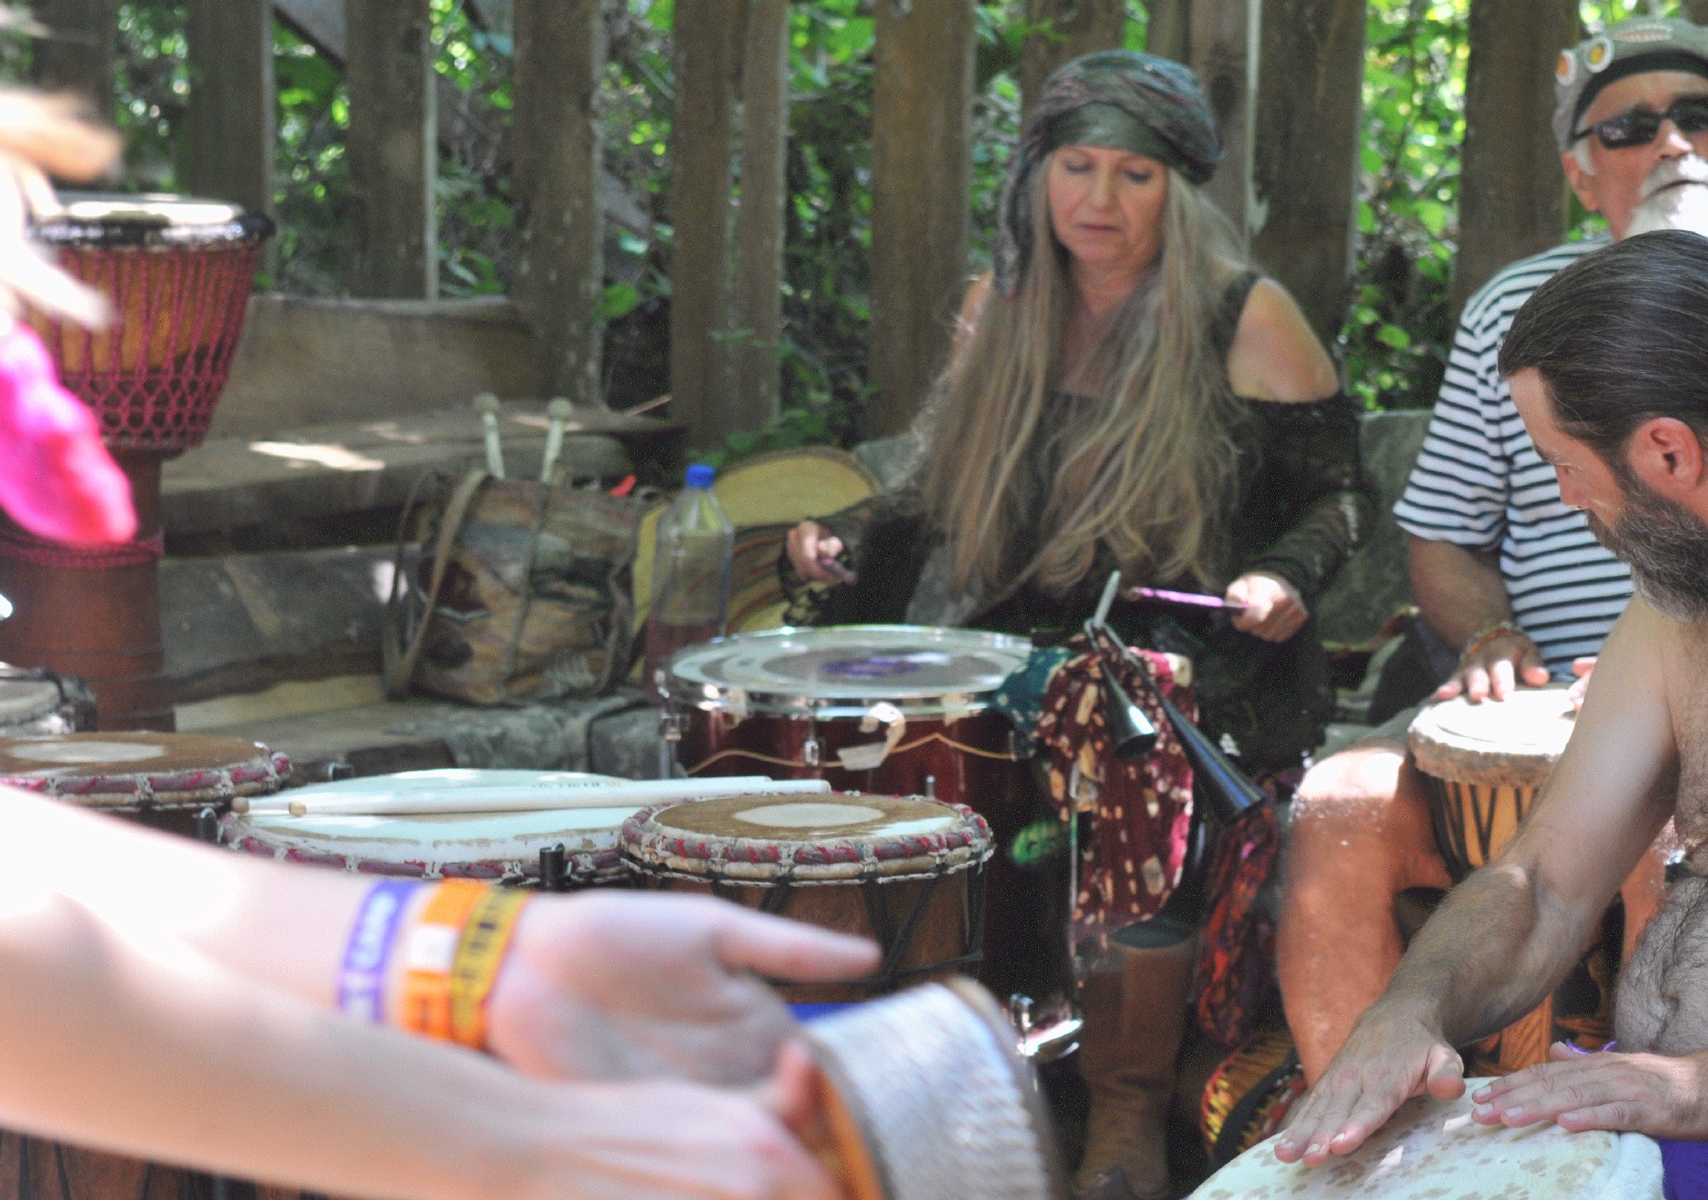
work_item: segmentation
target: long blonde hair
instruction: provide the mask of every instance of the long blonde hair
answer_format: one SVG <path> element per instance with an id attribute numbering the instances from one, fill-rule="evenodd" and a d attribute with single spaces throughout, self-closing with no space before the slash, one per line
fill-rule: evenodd
<path id="1" fill-rule="evenodd" d="M 968 345 L 939 380 L 920 425 L 928 448 L 922 466 L 923 499 L 932 524 L 950 540 L 955 586 L 1000 588 L 1026 574 L 1049 594 L 1064 595 L 1087 575 L 1102 542 L 1132 581 L 1191 578 L 1210 588 L 1221 584 L 1215 529 L 1229 496 L 1236 452 L 1229 435 L 1235 407 L 1213 332 L 1226 284 L 1239 268 L 1228 227 L 1197 187 L 1170 168 L 1160 259 L 1110 321 L 1083 375 L 1102 381 L 1097 394 L 1059 428 L 1046 428 L 1047 396 L 1062 383 L 1059 354 L 1074 298 L 1064 250 L 1051 231 L 1042 169 L 1035 177 L 1033 252 L 1012 301 L 993 294 L 984 303 Z M 1036 530 L 1036 557 L 1022 561 L 1017 534 Z M 1040 454 L 1036 439 L 1057 439 L 1052 454 Z"/>

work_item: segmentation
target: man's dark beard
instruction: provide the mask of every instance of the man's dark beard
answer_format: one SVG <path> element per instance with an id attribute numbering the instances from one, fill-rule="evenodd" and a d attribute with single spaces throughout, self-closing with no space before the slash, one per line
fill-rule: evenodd
<path id="1" fill-rule="evenodd" d="M 1708 620 L 1708 525 L 1633 477 L 1620 480 L 1627 506 L 1611 527 L 1586 512 L 1587 522 L 1594 536 L 1616 556 L 1630 565 L 1635 589 L 1658 610 L 1677 621 L 1694 624 Z"/>

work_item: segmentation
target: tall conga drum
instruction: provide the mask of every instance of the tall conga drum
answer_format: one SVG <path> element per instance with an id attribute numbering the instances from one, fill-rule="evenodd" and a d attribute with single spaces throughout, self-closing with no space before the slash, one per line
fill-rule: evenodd
<path id="1" fill-rule="evenodd" d="M 1461 697 L 1425 708 L 1411 724 L 1408 737 L 1413 758 L 1427 780 L 1438 847 L 1455 882 L 1499 856 L 1517 832 L 1570 738 L 1576 717 L 1565 686 L 1517 690 L 1504 701 L 1473 704 Z M 1548 1060 L 1548 1047 L 1556 1040 L 1574 1040 L 1587 1048 L 1597 1048 L 1612 1038 L 1612 1007 L 1623 929 L 1622 907 L 1615 906 L 1600 935 L 1562 986 L 1536 1010 L 1474 1048 L 1467 1068 L 1502 1074 Z"/>
<path id="2" fill-rule="evenodd" d="M 73 548 L 42 540 L 0 516 L 0 589 L 16 606 L 14 617 L 0 624 L 0 658 L 27 667 L 45 667 L 86 680 L 96 693 L 99 728 L 172 730 L 174 717 L 163 674 L 157 569 L 164 542 L 159 510 L 162 461 L 203 443 L 241 333 L 251 281 L 272 221 L 232 205 L 174 197 L 67 194 L 64 218 L 36 226 L 35 236 L 52 247 L 65 271 L 109 297 L 114 315 L 110 328 L 93 332 L 34 311 L 25 315 L 50 352 L 66 388 L 96 410 L 109 449 L 130 480 L 138 522 L 136 540 L 114 547 Z"/>

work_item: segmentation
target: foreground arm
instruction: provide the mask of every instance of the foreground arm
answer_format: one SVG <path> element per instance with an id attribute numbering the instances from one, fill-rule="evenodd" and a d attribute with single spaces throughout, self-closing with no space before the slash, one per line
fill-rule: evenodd
<path id="1" fill-rule="evenodd" d="M 1408 543 L 1408 566 L 1413 592 L 1424 620 L 1451 646 L 1462 647 L 1481 631 L 1514 618 L 1495 555 L 1476 552 L 1455 544 L 1412 536 Z M 1523 635 L 1503 632 L 1482 639 L 1435 695 L 1439 701 L 1464 693 L 1475 703 L 1490 697 L 1503 700 L 1519 682 L 1535 687 L 1547 683 L 1549 675 L 1536 645 Z"/>
<path id="2" fill-rule="evenodd" d="M 1463 1066 L 1453 1048 L 1495 1031 L 1532 1008 L 1570 967 L 1613 894 L 1665 824 L 1676 781 L 1676 755 L 1662 682 L 1671 623 L 1635 600 L 1610 637 L 1570 743 L 1532 813 L 1505 854 L 1456 888 L 1417 938 L 1381 999 L 1361 1018 L 1345 1046 L 1297 1112 L 1277 1147 L 1279 1158 L 1316 1164 L 1354 1149 L 1406 1099 L 1425 1092 L 1445 1100 L 1462 1094 Z"/>

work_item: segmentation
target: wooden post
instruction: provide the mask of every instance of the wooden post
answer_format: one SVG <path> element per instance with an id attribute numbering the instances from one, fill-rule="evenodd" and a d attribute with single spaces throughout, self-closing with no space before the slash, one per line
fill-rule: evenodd
<path id="1" fill-rule="evenodd" d="M 596 100 L 605 60 L 598 0 L 515 0 L 514 153 L 513 181 L 523 217 L 520 252 L 511 292 L 538 337 L 542 383 L 548 395 L 563 395 L 581 404 L 602 404 L 600 357 L 603 327 L 598 315 L 603 289 L 603 224 L 598 196 L 602 142 Z"/>
<path id="2" fill-rule="evenodd" d="M 1197 0 L 1191 5 L 1188 62 L 1198 75 L 1224 141 L 1225 157 L 1206 191 L 1232 223 L 1243 244 L 1248 237 L 1251 212 L 1252 139 L 1263 0 Z M 1295 118 L 1309 111 L 1302 107 L 1294 112 Z"/>
<path id="3" fill-rule="evenodd" d="M 1347 280 L 1351 269 L 1366 24 L 1366 0 L 1265 0 L 1262 25 L 1259 95 L 1253 141 L 1252 255 L 1295 296 L 1320 339 L 1332 346 L 1344 320 Z"/>
<path id="4" fill-rule="evenodd" d="M 1550 127 L 1554 103 L 1554 69 L 1560 49 L 1572 45 L 1580 36 L 1576 0 L 1540 0 L 1520 5 L 1504 0 L 1472 0 L 1469 23 L 1470 52 L 1466 88 L 1466 127 L 1460 188 L 1459 237 L 1454 290 L 1456 310 L 1497 270 L 1516 260 L 1551 247 L 1563 239 L 1568 208 L 1559 151 Z"/>
<path id="5" fill-rule="evenodd" d="M 673 226 L 670 361 L 673 417 L 687 424 L 689 445 L 711 448 L 730 432 L 728 331 L 731 299 L 730 205 L 733 188 L 731 142 L 746 0 L 678 0 L 674 19 L 676 103 L 672 136 L 672 172 L 671 213 Z"/>
<path id="6" fill-rule="evenodd" d="M 756 429 L 778 414 L 781 386 L 781 367 L 777 349 L 781 331 L 781 287 L 783 277 L 785 178 L 788 137 L 788 0 L 749 0 L 742 70 L 740 204 L 736 217 L 734 285 L 730 351 L 731 391 L 727 421 L 736 429 Z"/>
<path id="7" fill-rule="evenodd" d="M 1181 62 L 1188 61 L 1190 40 L 1191 0 L 1153 0 L 1148 6 L 1147 52 Z"/>
<path id="8" fill-rule="evenodd" d="M 30 7 L 35 18 L 53 32 L 54 36 L 34 43 L 32 60 L 34 81 L 45 90 L 72 90 L 85 98 L 104 121 L 112 112 L 119 0 L 39 0 Z"/>
<path id="9" fill-rule="evenodd" d="M 272 212 L 276 153 L 273 20 L 271 0 L 187 0 L 186 29 L 191 87 L 185 125 L 185 182 L 191 194 L 240 204 L 249 211 Z"/>
<path id="10" fill-rule="evenodd" d="M 436 133 L 428 0 L 346 0 L 348 50 L 345 77 L 351 112 L 345 145 L 349 163 L 351 248 L 349 287 L 352 296 L 380 298 L 437 298 L 435 201 Z"/>
<path id="11" fill-rule="evenodd" d="M 1127 16 L 1125 0 L 1026 0 L 1026 22 L 1044 29 L 1028 36 L 1023 43 L 1019 77 L 1023 106 L 1029 111 L 1047 78 L 1054 70 L 1074 58 L 1093 51 L 1123 47 L 1125 40 Z"/>
<path id="12" fill-rule="evenodd" d="M 955 313 L 967 282 L 971 98 L 974 75 L 974 21 L 971 0 L 876 0 L 870 379 L 877 389 L 868 411 L 873 436 L 898 432 L 909 424 L 947 360 Z"/>

